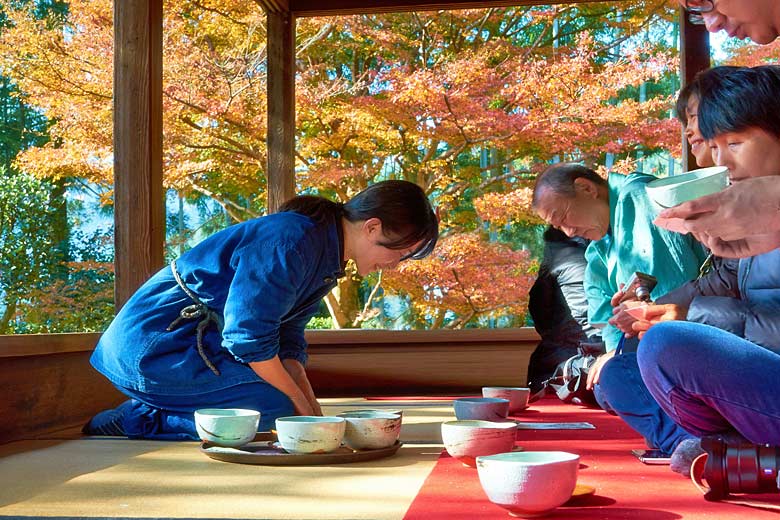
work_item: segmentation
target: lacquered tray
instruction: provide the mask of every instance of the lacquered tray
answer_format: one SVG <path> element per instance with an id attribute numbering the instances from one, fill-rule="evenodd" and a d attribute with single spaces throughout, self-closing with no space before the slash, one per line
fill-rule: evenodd
<path id="1" fill-rule="evenodd" d="M 382 458 L 394 455 L 403 444 L 399 441 L 387 448 L 371 450 L 353 450 L 344 446 L 332 452 L 316 454 L 292 454 L 285 451 L 278 445 L 276 435 L 271 432 L 259 432 L 253 441 L 248 444 L 238 448 L 222 447 L 206 441 L 202 441 L 200 449 L 206 456 L 219 461 L 243 464 L 268 465 L 316 465 L 339 464 L 368 461 Z"/>

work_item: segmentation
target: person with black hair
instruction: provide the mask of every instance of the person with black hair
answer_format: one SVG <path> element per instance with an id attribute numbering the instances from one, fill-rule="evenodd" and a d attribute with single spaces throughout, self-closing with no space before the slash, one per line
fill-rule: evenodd
<path id="1" fill-rule="evenodd" d="M 528 308 L 533 324 L 541 339 L 529 360 L 527 380 L 532 394 L 536 394 L 544 387 L 543 383 L 551 378 L 559 365 L 578 353 L 578 347 L 582 342 L 597 343 L 601 341 L 600 332 L 587 321 L 587 301 L 583 285 L 586 263 L 584 253 L 590 241 L 579 237 L 571 237 L 549 225 L 543 234 L 544 244 L 543 258 L 536 279 L 530 290 Z"/>
<path id="2" fill-rule="evenodd" d="M 197 439 L 192 412 L 200 408 L 248 408 L 262 412 L 260 429 L 270 429 L 278 416 L 322 414 L 304 367 L 307 359 L 304 329 L 322 299 L 345 274 L 346 261 L 352 260 L 359 275 L 382 269 L 392 269 L 406 259 L 420 259 L 431 253 L 438 239 L 438 220 L 422 189 L 411 182 L 392 180 L 373 184 L 343 204 L 312 196 L 298 196 L 285 203 L 277 213 L 237 224 L 210 236 L 154 275 L 129 299 L 101 337 L 91 359 L 92 365 L 130 398 L 117 408 L 99 413 L 86 424 L 83 433 L 157 439 Z"/>
<path id="3" fill-rule="evenodd" d="M 715 165 L 709 144 L 699 131 L 698 120 L 700 82 L 693 81 L 681 89 L 676 102 L 675 108 L 676 116 L 683 126 L 684 133 L 692 153 L 695 158 L 697 167 L 703 168 Z M 708 69 L 708 74 L 725 75 L 741 68 L 732 66 L 722 66 Z"/>
<path id="4" fill-rule="evenodd" d="M 666 229 L 683 233 L 692 233 L 717 255 L 735 258 L 742 258 L 768 252 L 780 246 L 780 181 L 771 177 L 761 177 L 747 180 L 717 193 L 696 199 L 662 211 L 655 222 Z M 688 11 L 690 22 L 705 25 L 709 32 L 726 31 L 729 35 L 742 39 L 748 37 L 759 44 L 766 44 L 774 41 L 780 33 L 780 3 L 776 0 L 677 0 Z M 780 173 L 780 164 L 774 164 L 773 168 Z"/>
<path id="5" fill-rule="evenodd" d="M 542 219 L 571 236 L 579 236 L 592 240 L 585 253 L 587 264 L 584 283 L 588 304 L 588 318 L 591 325 L 603 327 L 601 331 L 606 350 L 588 370 L 587 389 L 593 389 L 600 406 L 606 410 L 616 413 L 634 429 L 644 436 L 649 444 L 670 454 L 681 441 L 692 436 L 676 424 L 658 407 L 639 376 L 636 360 L 636 338 L 626 338 L 622 331 L 607 322 L 612 316 L 612 296 L 638 271 L 655 276 L 659 282 L 650 295 L 657 297 L 695 278 L 706 255 L 704 249 L 692 237 L 666 231 L 653 225 L 652 220 L 656 211 L 645 190 L 647 183 L 654 180 L 654 176 L 637 173 L 626 175 L 612 174 L 606 179 L 580 164 L 565 163 L 551 166 L 538 178 L 533 192 L 532 207 Z"/>
<path id="6" fill-rule="evenodd" d="M 640 372 L 650 391 L 662 408 L 680 425 L 695 436 L 738 433 L 753 443 L 780 445 L 780 409 L 773 390 L 780 376 L 780 248 L 740 260 L 735 268 L 717 269 L 701 283 L 690 284 L 660 299 L 645 310 L 645 319 L 634 324 L 633 329 L 642 334 L 638 354 Z M 754 178 L 765 177 L 777 182 L 780 169 L 780 66 L 761 66 L 720 74 L 715 70 L 702 72 L 696 79 L 700 93 L 699 120 L 702 135 L 710 141 L 717 165 L 728 166 L 732 184 L 737 186 Z M 702 449 L 694 443 L 686 459 L 687 465 Z"/>

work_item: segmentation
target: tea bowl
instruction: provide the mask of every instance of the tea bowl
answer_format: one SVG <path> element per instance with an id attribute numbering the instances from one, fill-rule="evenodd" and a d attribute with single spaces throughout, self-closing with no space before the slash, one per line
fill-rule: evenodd
<path id="1" fill-rule="evenodd" d="M 482 393 L 483 397 L 503 398 L 509 400 L 509 404 L 508 413 L 513 413 L 521 411 L 528 407 L 528 402 L 530 395 L 530 388 L 524 387 L 482 387 Z"/>
<path id="2" fill-rule="evenodd" d="M 688 173 L 661 178 L 649 182 L 645 188 L 650 199 L 663 208 L 669 208 L 690 200 L 721 191 L 728 186 L 728 169 L 723 165 L 693 170 Z"/>
<path id="3" fill-rule="evenodd" d="M 579 462 L 579 455 L 558 451 L 538 452 L 515 452 L 477 457 L 476 462 L 480 484 L 491 502 L 504 508 L 513 516 L 530 518 L 545 515 L 569 500 L 576 485 Z"/>
<path id="4" fill-rule="evenodd" d="M 275 422 L 278 440 L 283 449 L 288 452 L 296 454 L 319 453 L 325 453 L 333 451 L 339 448 L 344 437 L 346 424 L 345 419 L 341 417 L 305 416 L 278 417 Z"/>
<path id="5" fill-rule="evenodd" d="M 476 420 L 459 420 L 443 422 L 441 426 L 441 431 L 443 443 L 449 455 L 460 460 L 465 466 L 476 467 L 476 457 L 512 451 L 516 437 L 517 425 L 512 422 L 495 422 Z"/>
<path id="6" fill-rule="evenodd" d="M 259 411 L 244 409 L 199 409 L 194 412 L 194 420 L 197 433 L 202 440 L 225 447 L 240 447 L 250 442 L 255 438 L 261 414 Z"/>
<path id="7" fill-rule="evenodd" d="M 453 401 L 454 412 L 458 420 L 472 420 L 499 421 L 504 419 L 508 416 L 509 403 L 509 399 L 486 397 L 480 398 L 460 398 Z"/>
<path id="8" fill-rule="evenodd" d="M 337 415 L 346 419 L 346 427 L 344 439 L 345 444 L 354 450 L 369 449 L 379 449 L 392 446 L 398 439 L 400 433 L 402 420 L 398 414 L 372 410 L 345 412 Z"/>
<path id="9" fill-rule="evenodd" d="M 356 412 L 379 412 L 393 414 L 403 417 L 403 409 L 394 409 L 390 408 L 386 409 L 380 408 L 374 409 L 363 409 L 347 410 L 338 415 Z"/>

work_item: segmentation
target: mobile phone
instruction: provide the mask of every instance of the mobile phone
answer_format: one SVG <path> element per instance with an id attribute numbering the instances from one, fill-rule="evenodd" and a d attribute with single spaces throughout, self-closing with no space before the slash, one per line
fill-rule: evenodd
<path id="1" fill-rule="evenodd" d="M 661 450 L 655 449 L 635 449 L 631 451 L 642 463 L 650 465 L 666 465 L 670 464 L 670 457 L 664 454 Z"/>

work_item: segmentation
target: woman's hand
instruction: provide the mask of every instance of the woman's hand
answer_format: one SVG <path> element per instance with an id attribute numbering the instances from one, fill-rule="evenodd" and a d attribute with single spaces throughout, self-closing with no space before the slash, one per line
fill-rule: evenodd
<path id="1" fill-rule="evenodd" d="M 780 246 L 780 182 L 774 175 L 743 180 L 717 193 L 696 199 L 662 211 L 655 221 L 656 225 L 681 233 L 691 233 L 717 255 L 727 257 L 747 257 L 767 252 Z"/>
<path id="2" fill-rule="evenodd" d="M 317 400 L 306 374 L 305 368 L 301 363 L 296 360 L 288 358 L 282 361 L 284 367 L 298 386 L 305 398 L 307 405 L 308 413 L 299 415 L 309 415 L 322 416 L 323 414 L 321 407 Z"/>
<path id="3" fill-rule="evenodd" d="M 626 337 L 633 337 L 637 333 L 633 330 L 632 326 L 637 320 L 635 308 L 642 311 L 647 307 L 648 303 L 635 300 L 631 300 L 621 303 L 613 308 L 613 317 L 607 322 L 623 332 Z"/>
<path id="4" fill-rule="evenodd" d="M 295 411 L 298 415 L 314 415 L 315 410 L 312 406 L 308 397 L 302 389 L 296 378 L 300 376 L 289 373 L 292 369 L 288 367 L 293 366 L 293 372 L 297 372 L 297 368 L 290 364 L 290 360 L 279 361 L 278 355 L 268 360 L 257 362 L 249 362 L 250 366 L 260 378 L 267 382 L 287 396 L 293 404 Z M 301 364 L 296 361 L 295 362 L 302 372 L 304 370 Z M 322 414 L 318 404 L 316 409 Z"/>
<path id="5" fill-rule="evenodd" d="M 613 358 L 615 354 L 614 350 L 599 356 L 589 370 L 586 385 L 586 390 L 592 390 L 594 386 L 599 382 L 600 372 L 606 362 Z"/>
<path id="6" fill-rule="evenodd" d="M 662 304 L 658 305 L 649 305 L 644 309 L 645 313 L 645 318 L 641 320 L 637 320 L 632 326 L 633 330 L 639 335 L 640 341 L 646 331 L 654 325 L 663 321 L 685 321 L 687 318 L 687 308 L 674 304 Z"/>

